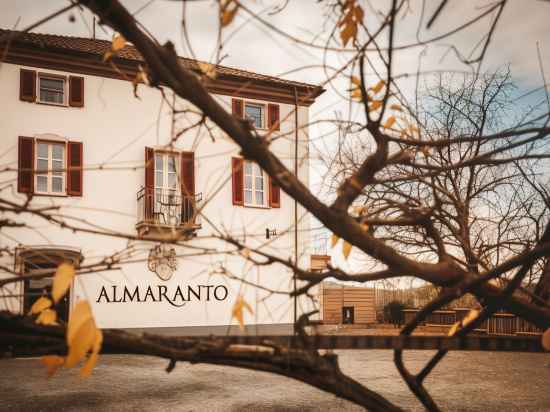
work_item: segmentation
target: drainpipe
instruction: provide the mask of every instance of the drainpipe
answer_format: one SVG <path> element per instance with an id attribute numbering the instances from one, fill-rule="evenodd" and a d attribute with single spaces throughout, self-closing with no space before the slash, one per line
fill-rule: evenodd
<path id="1" fill-rule="evenodd" d="M 297 179 L 298 177 L 298 95 L 296 86 L 294 86 L 295 124 L 295 134 L 294 157 L 294 173 Z M 295 266 L 299 265 L 298 264 L 298 203 L 296 199 L 294 199 L 294 244 Z M 294 299 L 294 325 L 297 321 L 297 297 L 295 294 Z M 293 279 L 293 286 L 295 292 L 297 288 L 296 272 L 294 272 Z"/>

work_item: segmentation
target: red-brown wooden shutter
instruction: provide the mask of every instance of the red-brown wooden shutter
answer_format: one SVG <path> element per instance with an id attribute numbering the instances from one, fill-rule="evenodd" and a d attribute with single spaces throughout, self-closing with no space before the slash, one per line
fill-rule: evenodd
<path id="1" fill-rule="evenodd" d="M 269 177 L 269 203 L 270 207 L 275 208 L 280 208 L 280 187 L 275 183 L 271 177 Z"/>
<path id="2" fill-rule="evenodd" d="M 83 192 L 83 144 L 80 142 L 68 142 L 67 149 L 68 147 L 67 160 L 67 194 L 71 196 L 82 196 Z"/>
<path id="3" fill-rule="evenodd" d="M 32 70 L 20 69 L 20 100 L 30 102 L 34 102 L 36 99 L 36 72 Z"/>
<path id="4" fill-rule="evenodd" d="M 73 107 L 84 107 L 84 77 L 70 76 L 69 79 L 69 105 Z"/>
<path id="5" fill-rule="evenodd" d="M 244 174 L 243 167 L 244 163 L 242 158 L 232 158 L 232 196 L 233 204 L 242 206 L 244 203 Z"/>
<path id="6" fill-rule="evenodd" d="M 195 184 L 194 161 L 194 152 L 181 152 L 181 172 L 182 194 L 184 196 L 194 196 L 195 192 Z"/>
<path id="7" fill-rule="evenodd" d="M 155 164 L 154 151 L 152 148 L 146 147 L 145 150 L 145 185 L 144 208 L 144 212 L 145 220 L 149 221 L 153 219 L 154 192 L 154 170 Z"/>
<path id="8" fill-rule="evenodd" d="M 34 178 L 33 174 L 34 168 L 34 139 L 29 137 L 21 137 L 20 135 L 18 145 L 18 192 L 32 194 L 34 187 Z"/>
<path id="9" fill-rule="evenodd" d="M 244 119 L 244 113 L 243 100 L 234 98 L 232 100 L 232 114 L 237 117 L 242 119 L 243 117 Z"/>
<path id="10" fill-rule="evenodd" d="M 268 104 L 268 128 L 271 130 L 276 130 L 276 131 L 280 130 L 280 106 L 277 104 Z"/>

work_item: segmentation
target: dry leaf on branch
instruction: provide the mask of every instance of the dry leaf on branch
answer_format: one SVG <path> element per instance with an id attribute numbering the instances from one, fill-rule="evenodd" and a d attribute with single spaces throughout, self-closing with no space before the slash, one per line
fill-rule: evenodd
<path id="1" fill-rule="evenodd" d="M 369 111 L 374 111 L 378 109 L 382 106 L 382 101 L 380 100 L 373 100 L 369 106 Z"/>
<path id="2" fill-rule="evenodd" d="M 228 26 L 233 20 L 240 6 L 232 0 L 225 0 L 220 2 L 220 23 L 222 28 Z"/>
<path id="3" fill-rule="evenodd" d="M 253 312 L 252 307 L 247 303 L 241 295 L 239 295 L 233 307 L 232 312 L 232 318 L 236 319 L 239 323 L 241 330 L 245 329 L 244 328 L 244 316 L 243 309 L 246 309 L 252 316 Z"/>
<path id="4" fill-rule="evenodd" d="M 354 4 L 357 2 L 354 0 L 347 0 L 344 4 L 341 18 L 338 24 L 341 30 L 340 33 L 341 40 L 345 48 L 350 40 L 356 41 L 358 30 L 358 26 L 362 21 L 364 17 L 364 12 L 361 6 Z"/>
<path id="5" fill-rule="evenodd" d="M 376 94 L 380 92 L 385 85 L 385 81 L 384 80 L 380 80 L 375 86 L 370 89 Z"/>
<path id="6" fill-rule="evenodd" d="M 36 320 L 36 324 L 46 325 L 57 325 L 57 314 L 55 310 L 51 309 L 44 309 L 39 315 Z"/>
<path id="7" fill-rule="evenodd" d="M 46 309 L 50 308 L 52 305 L 52 301 L 48 298 L 44 296 L 41 297 L 35 301 L 30 310 L 29 314 L 33 315 L 41 312 Z"/>
<path id="8" fill-rule="evenodd" d="M 339 239 L 338 235 L 332 234 L 331 239 L 331 248 L 334 248 L 337 243 Z"/>
<path id="9" fill-rule="evenodd" d="M 396 118 L 394 116 L 390 116 L 386 121 L 383 127 L 387 129 L 389 129 L 393 126 L 396 121 Z"/>
<path id="10" fill-rule="evenodd" d="M 84 358 L 89 351 L 92 352 L 90 356 L 80 372 L 82 376 L 88 376 L 95 365 L 97 361 L 97 355 L 100 350 L 103 337 L 101 331 L 96 327 L 89 303 L 85 301 L 81 301 L 77 303 L 71 315 L 67 330 L 66 339 L 69 350 L 65 363 L 65 367 L 74 367 L 78 362 Z"/>
<path id="11" fill-rule="evenodd" d="M 63 357 L 56 355 L 46 355 L 41 358 L 41 362 L 46 366 L 48 378 L 49 378 L 54 375 L 57 370 L 62 366 L 63 366 L 65 360 Z"/>
<path id="12" fill-rule="evenodd" d="M 73 279 L 75 275 L 75 270 L 73 265 L 69 263 L 63 263 L 58 266 L 53 280 L 52 293 L 53 302 L 57 303 L 66 293 L 70 286 Z"/>
<path id="13" fill-rule="evenodd" d="M 217 76 L 216 68 L 215 65 L 208 63 L 202 62 L 198 62 L 198 65 L 202 73 L 207 77 L 211 79 L 215 79 Z"/>
<path id="14" fill-rule="evenodd" d="M 117 52 L 125 47 L 126 43 L 126 39 L 120 34 L 116 33 L 113 37 L 113 39 L 111 43 L 111 50 L 105 52 L 103 56 L 103 61 L 105 62 L 109 61 L 112 57 L 116 55 Z"/>
<path id="15" fill-rule="evenodd" d="M 351 252 L 353 245 L 350 243 L 344 240 L 343 247 L 342 251 L 345 258 L 347 260 Z"/>

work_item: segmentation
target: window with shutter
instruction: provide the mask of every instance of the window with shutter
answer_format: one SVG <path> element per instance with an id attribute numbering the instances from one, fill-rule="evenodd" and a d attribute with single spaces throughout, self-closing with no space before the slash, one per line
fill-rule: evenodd
<path id="1" fill-rule="evenodd" d="M 30 194 L 33 193 L 34 183 L 33 175 L 34 167 L 34 139 L 29 137 L 19 137 L 18 148 L 18 192 Z"/>
<path id="2" fill-rule="evenodd" d="M 243 100 L 241 99 L 232 98 L 232 114 L 238 118 L 244 118 L 244 115 Z"/>
<path id="3" fill-rule="evenodd" d="M 83 146 L 81 142 L 68 142 L 67 169 L 67 194 L 71 196 L 82 196 L 83 192 Z"/>
<path id="4" fill-rule="evenodd" d="M 20 69 L 20 100 L 30 102 L 34 102 L 36 99 L 36 72 L 32 70 Z"/>
<path id="5" fill-rule="evenodd" d="M 193 197 L 195 193 L 195 182 L 194 159 L 194 152 L 181 152 L 181 174 L 182 192 L 183 196 L 188 196 Z"/>
<path id="6" fill-rule="evenodd" d="M 272 103 L 268 104 L 268 127 L 270 130 L 274 130 L 276 131 L 280 130 L 280 106 L 277 104 L 270 104 Z"/>
<path id="7" fill-rule="evenodd" d="M 245 160 L 244 163 L 244 206 L 253 206 L 264 207 L 268 205 L 268 197 L 266 181 L 267 174 L 255 163 Z"/>
<path id="8" fill-rule="evenodd" d="M 279 208 L 281 203 L 280 202 L 280 187 L 275 183 L 271 177 L 269 179 L 269 201 L 270 207 L 275 208 Z"/>
<path id="9" fill-rule="evenodd" d="M 69 105 L 73 107 L 84 107 L 84 77 L 70 76 L 69 79 Z"/>
<path id="10" fill-rule="evenodd" d="M 243 159 L 239 158 L 232 158 L 232 200 L 234 205 L 238 205 L 242 206 L 244 202 L 243 195 L 243 183 L 244 178 L 243 167 Z"/>
<path id="11" fill-rule="evenodd" d="M 152 148 L 146 147 L 145 150 L 145 180 L 144 203 L 143 205 L 144 209 L 144 215 L 145 221 L 152 221 L 154 212 L 153 207 L 155 184 L 155 166 L 154 151 Z"/>

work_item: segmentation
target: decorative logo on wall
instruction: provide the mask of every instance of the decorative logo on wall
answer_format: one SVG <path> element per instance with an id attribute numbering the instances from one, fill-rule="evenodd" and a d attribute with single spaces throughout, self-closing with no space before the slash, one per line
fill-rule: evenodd
<path id="1" fill-rule="evenodd" d="M 148 269 L 152 272 L 156 273 L 159 278 L 166 281 L 170 279 L 177 268 L 177 262 L 175 249 L 166 245 L 161 244 L 152 248 L 149 253 L 148 260 Z"/>

